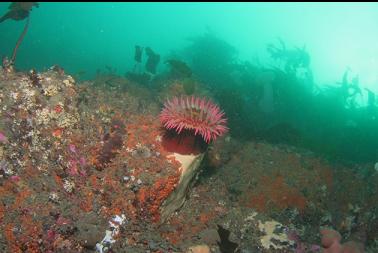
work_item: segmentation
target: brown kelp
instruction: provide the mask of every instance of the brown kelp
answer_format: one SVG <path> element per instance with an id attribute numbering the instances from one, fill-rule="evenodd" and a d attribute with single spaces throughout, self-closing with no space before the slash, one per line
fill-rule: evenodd
<path id="1" fill-rule="evenodd" d="M 3 59 L 3 67 L 6 69 L 11 69 L 15 62 L 18 50 L 18 49 L 24 38 L 28 30 L 30 19 L 30 12 L 34 6 L 39 7 L 39 4 L 36 2 L 13 2 L 8 7 L 9 11 L 0 18 L 0 23 L 1 23 L 6 20 L 11 19 L 17 21 L 23 20 L 26 19 L 26 22 L 23 30 L 13 50 L 12 55 L 10 60 L 6 59 Z"/>

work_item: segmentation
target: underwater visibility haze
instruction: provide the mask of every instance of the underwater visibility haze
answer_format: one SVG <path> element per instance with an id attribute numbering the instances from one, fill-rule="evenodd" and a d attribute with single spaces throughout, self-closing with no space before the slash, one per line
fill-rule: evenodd
<path id="1" fill-rule="evenodd" d="M 378 252 L 378 25 L 378 3 L 200 3 L 131 3 L 2 2 L 0 6 L 1 65 L 0 74 L 0 252 L 182 252 L 245 253 L 249 252 L 344 253 Z"/>

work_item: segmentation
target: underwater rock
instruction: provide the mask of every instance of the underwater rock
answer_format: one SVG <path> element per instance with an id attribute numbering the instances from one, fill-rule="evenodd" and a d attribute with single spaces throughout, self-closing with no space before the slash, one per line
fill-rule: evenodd
<path id="1" fill-rule="evenodd" d="M 83 217 L 76 222 L 76 226 L 78 230 L 77 234 L 77 238 L 81 244 L 82 245 L 86 248 L 91 249 L 95 249 L 97 243 L 102 240 L 104 231 L 106 227 L 106 223 L 97 217 L 97 215 L 93 213 L 89 213 L 89 214 Z"/>
<path id="2" fill-rule="evenodd" d="M 193 246 L 189 248 L 186 252 L 187 253 L 209 253 L 211 252 L 209 246 L 205 245 L 195 245 L 197 246 Z"/>
<path id="3" fill-rule="evenodd" d="M 184 204 L 186 196 L 191 186 L 193 185 L 195 177 L 198 175 L 200 166 L 203 159 L 204 155 L 203 153 L 198 155 L 182 155 L 175 153 L 172 156 L 181 164 L 180 171 L 180 179 L 175 189 L 167 199 L 161 208 L 161 215 L 162 221 L 165 221 L 172 213 L 178 209 Z"/>
<path id="4" fill-rule="evenodd" d="M 218 243 L 219 248 L 222 253 L 235 252 L 235 251 L 238 247 L 238 244 L 231 241 L 230 240 L 230 236 L 231 232 L 228 230 L 219 225 L 218 226 L 218 232 L 220 239 L 220 240 Z"/>
<path id="5" fill-rule="evenodd" d="M 216 245 L 217 243 L 217 242 L 221 241 L 218 231 L 215 229 L 207 229 L 203 231 L 199 234 L 199 235 L 202 241 L 209 245 Z"/>

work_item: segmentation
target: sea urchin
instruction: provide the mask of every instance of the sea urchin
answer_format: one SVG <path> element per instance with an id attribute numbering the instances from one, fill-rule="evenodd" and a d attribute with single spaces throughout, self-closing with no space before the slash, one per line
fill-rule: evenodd
<path id="1" fill-rule="evenodd" d="M 226 125 L 227 121 L 224 113 L 218 106 L 208 99 L 191 96 L 184 96 L 182 97 L 175 97 L 172 99 L 165 102 L 164 107 L 160 115 L 160 119 L 165 128 L 171 131 L 171 138 L 173 130 L 178 135 L 185 136 L 192 135 L 197 136 L 201 136 L 203 141 L 208 144 L 229 130 Z"/>

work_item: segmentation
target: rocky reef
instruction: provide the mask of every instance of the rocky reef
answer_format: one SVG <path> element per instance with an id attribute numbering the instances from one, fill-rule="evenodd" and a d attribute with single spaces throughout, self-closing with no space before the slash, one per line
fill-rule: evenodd
<path id="1" fill-rule="evenodd" d="M 375 217 L 378 190 L 376 184 L 369 183 L 378 181 L 378 174 L 370 164 L 349 168 L 334 165 L 305 150 L 296 149 L 286 145 L 273 145 L 263 142 L 240 142 L 225 135 L 209 146 L 202 162 L 202 173 L 195 172 L 191 177 L 198 180 L 184 186 L 192 189 L 178 195 L 186 201 L 165 212 L 167 204 L 182 182 L 183 162 L 164 149 L 161 143 L 164 130 L 158 116 L 163 105 L 161 97 L 180 92 L 174 88 L 165 87 L 160 97 L 153 95 L 155 91 L 122 77 L 107 80 L 111 85 L 96 80 L 78 83 L 60 67 L 56 66 L 42 73 L 0 70 L 0 223 L 1 229 L 0 252 L 231 252 L 320 252 L 322 247 L 320 230 L 322 226 L 333 227 L 348 241 L 357 241 L 373 252 L 378 248 L 377 229 L 378 221 Z M 341 237 L 334 240 L 339 243 Z"/>

